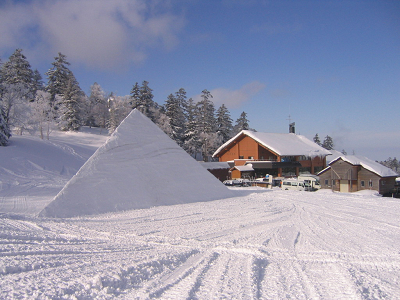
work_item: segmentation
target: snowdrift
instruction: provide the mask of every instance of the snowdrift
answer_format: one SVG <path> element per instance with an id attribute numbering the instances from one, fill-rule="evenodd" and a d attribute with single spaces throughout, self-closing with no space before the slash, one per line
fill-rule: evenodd
<path id="1" fill-rule="evenodd" d="M 112 135 L 89 159 L 54 199 L 51 203 L 42 210 L 39 215 L 43 217 L 71 217 L 134 209 L 149 208 L 155 206 L 179 204 L 215 200 L 234 196 L 232 192 L 183 150 L 150 120 L 137 110 L 133 110 Z"/>

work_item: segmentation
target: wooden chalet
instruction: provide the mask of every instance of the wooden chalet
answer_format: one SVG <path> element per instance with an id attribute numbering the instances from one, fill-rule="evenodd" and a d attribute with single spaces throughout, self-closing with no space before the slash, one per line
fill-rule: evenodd
<path id="1" fill-rule="evenodd" d="M 331 161 L 328 167 L 323 170 L 318 174 L 320 178 L 321 188 L 331 189 L 340 192 L 354 192 L 362 190 L 376 190 L 378 193 L 383 194 L 389 193 L 394 190 L 398 174 L 386 167 L 365 157 L 349 155 L 350 156 L 341 156 Z"/>
<path id="2" fill-rule="evenodd" d="M 267 173 L 275 177 L 296 176 L 305 173 L 315 174 L 326 167 L 326 156 L 332 153 L 303 136 L 292 133 L 285 134 L 281 133 L 266 133 L 243 130 L 216 150 L 213 156 L 218 158 L 220 162 L 230 162 L 232 166 L 231 171 L 231 178 L 235 178 L 264 177 Z"/>

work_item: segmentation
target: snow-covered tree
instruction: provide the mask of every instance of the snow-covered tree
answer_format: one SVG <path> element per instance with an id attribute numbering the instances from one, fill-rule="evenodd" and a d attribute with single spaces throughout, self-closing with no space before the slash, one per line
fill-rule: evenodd
<path id="1" fill-rule="evenodd" d="M 41 91 L 45 89 L 45 85 L 44 84 L 43 79 L 40 73 L 36 68 L 35 71 L 33 73 L 33 88 L 35 96 L 37 91 Z"/>
<path id="2" fill-rule="evenodd" d="M 29 108 L 28 101 L 26 97 L 27 93 L 29 93 L 26 87 L 23 83 L 16 83 L 12 84 L 6 83 L 2 83 L 2 89 L 3 87 L 0 103 L 3 108 L 5 121 L 9 128 L 15 130 L 19 130 L 20 134 L 22 134 L 23 130 L 27 128 L 27 124 L 29 119 Z"/>
<path id="3" fill-rule="evenodd" d="M 318 134 L 319 133 L 316 133 L 313 139 L 314 143 L 315 143 L 320 146 L 321 146 L 321 142 L 319 137 Z"/>
<path id="4" fill-rule="evenodd" d="M 123 120 L 129 113 L 131 111 L 131 107 L 129 103 L 129 97 L 127 97 L 115 96 L 112 92 L 107 99 L 108 107 L 108 114 L 109 116 L 107 122 L 107 128 L 110 134 L 116 129 Z"/>
<path id="5" fill-rule="evenodd" d="M 138 82 L 136 82 L 132 88 L 130 94 L 130 102 L 129 102 L 133 110 L 134 109 L 138 107 L 141 106 L 140 88 Z"/>
<path id="6" fill-rule="evenodd" d="M 99 126 L 104 128 L 108 117 L 107 100 L 105 96 L 105 93 L 99 84 L 96 81 L 90 88 L 90 94 L 87 99 L 86 106 L 86 125 L 91 127 L 92 126 Z"/>
<path id="7" fill-rule="evenodd" d="M 176 141 L 178 145 L 182 146 L 184 142 L 185 121 L 184 106 L 186 102 L 186 93 L 184 89 L 180 89 L 175 95 L 171 94 L 168 96 L 165 107 L 166 113 L 165 113 L 169 120 L 169 124 L 172 130 L 171 134 L 171 138 Z"/>
<path id="8" fill-rule="evenodd" d="M 202 92 L 201 96 L 201 100 L 196 104 L 197 108 L 197 115 L 198 113 L 197 120 L 198 128 L 199 132 L 207 133 L 216 132 L 215 106 L 211 99 L 213 97 L 209 91 L 205 89 Z"/>
<path id="9" fill-rule="evenodd" d="M 327 135 L 324 140 L 321 146 L 326 149 L 328 150 L 332 150 L 334 149 L 334 145 L 332 137 L 331 137 L 328 135 Z"/>
<path id="10" fill-rule="evenodd" d="M 48 80 L 46 90 L 50 95 L 50 104 L 60 118 L 60 130 L 70 130 L 75 131 L 80 128 L 82 121 L 82 107 L 85 96 L 78 83 L 72 71 L 67 67 L 71 64 L 66 60 L 66 56 L 59 52 L 52 65 L 53 67 L 48 71 L 46 73 Z M 63 100 L 61 105 L 63 113 L 61 114 L 60 108 L 61 107 L 54 105 L 56 95 L 60 95 Z"/>
<path id="11" fill-rule="evenodd" d="M 185 151 L 195 158 L 201 146 L 199 132 L 197 124 L 197 108 L 194 101 L 191 97 L 187 103 L 186 114 L 186 118 L 187 118 L 185 127 L 184 142 L 183 147 Z"/>
<path id="12" fill-rule="evenodd" d="M 53 108 L 53 102 L 56 95 L 63 95 L 72 77 L 74 78 L 72 71 L 67 67 L 71 64 L 66 60 L 66 56 L 59 52 L 57 57 L 54 58 L 55 61 L 52 64 L 52 68 L 45 73 L 47 77 L 47 83 L 46 88 L 45 86 L 46 91 L 50 93 L 50 103 Z"/>
<path id="13" fill-rule="evenodd" d="M 161 129 L 169 136 L 171 137 L 173 136 L 173 132 L 172 128 L 170 124 L 170 120 L 166 114 L 164 113 L 162 108 L 153 108 L 153 113 L 155 120 L 155 124 Z"/>
<path id="14" fill-rule="evenodd" d="M 391 169 L 395 172 L 399 174 L 400 168 L 400 163 L 396 158 L 395 156 L 393 159 L 390 157 L 384 161 L 380 161 L 379 163 Z"/>
<path id="15" fill-rule="evenodd" d="M 68 78 L 67 84 L 63 91 L 62 98 L 63 99 L 61 105 L 65 108 L 62 114 L 58 113 L 61 119 L 60 125 L 60 129 L 64 131 L 78 131 L 81 126 L 81 105 L 84 95 L 73 75 Z"/>
<path id="16" fill-rule="evenodd" d="M 37 91 L 35 101 L 30 103 L 31 110 L 31 114 L 30 118 L 32 127 L 35 131 L 39 129 L 39 135 L 41 139 L 49 139 L 51 133 L 56 127 L 57 122 L 56 122 L 54 114 L 50 104 L 49 97 L 50 99 L 50 94 L 44 91 Z M 57 103 L 62 101 L 61 96 L 57 95 L 55 100 Z"/>
<path id="17" fill-rule="evenodd" d="M 247 118 L 247 113 L 246 113 L 243 111 L 240 116 L 236 121 L 236 123 L 234 127 L 234 135 L 238 133 L 243 130 L 249 130 L 249 121 Z"/>
<path id="18" fill-rule="evenodd" d="M 132 109 L 137 109 L 140 111 L 154 122 L 155 121 L 152 108 L 156 107 L 155 101 L 154 103 L 153 98 L 152 90 L 149 86 L 147 81 L 143 81 L 141 88 L 136 82 L 131 91 L 131 98 L 130 102 L 132 107 Z"/>
<path id="19" fill-rule="evenodd" d="M 202 92 L 201 96 L 201 100 L 196 104 L 197 110 L 197 118 L 196 118 L 200 144 L 202 153 L 203 160 L 207 161 L 209 154 L 213 152 L 217 147 L 217 143 L 216 143 L 218 135 L 216 133 L 216 127 L 215 108 L 214 104 L 211 100 L 213 97 L 209 91 L 205 89 Z"/>
<path id="20" fill-rule="evenodd" d="M 233 126 L 232 124 L 233 120 L 231 119 L 229 111 L 223 103 L 218 109 L 216 113 L 217 132 L 221 139 L 221 143 L 224 143 L 229 140 L 232 136 Z"/>
<path id="21" fill-rule="evenodd" d="M 9 139 L 11 136 L 11 132 L 8 125 L 5 120 L 5 114 L 2 106 L 0 101 L 0 146 L 6 146 L 8 143 Z"/>
<path id="22" fill-rule="evenodd" d="M 16 49 L 13 54 L 9 58 L 9 60 L 2 65 L 1 70 L 1 82 L 4 84 L 17 84 L 23 87 L 23 89 L 19 89 L 25 91 L 25 93 L 23 96 L 26 100 L 31 101 L 34 99 L 36 89 L 34 76 L 36 74 L 32 71 L 31 66 L 26 57 L 22 53 L 22 49 Z"/>

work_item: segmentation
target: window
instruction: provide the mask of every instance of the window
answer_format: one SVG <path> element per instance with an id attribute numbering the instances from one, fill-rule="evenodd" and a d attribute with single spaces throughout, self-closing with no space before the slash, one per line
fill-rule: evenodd
<path id="1" fill-rule="evenodd" d="M 325 179 L 325 185 L 327 186 L 329 182 L 329 180 L 327 179 Z"/>
<path id="2" fill-rule="evenodd" d="M 365 187 L 365 181 L 362 180 L 361 183 L 361 187 Z"/>
<path id="3" fill-rule="evenodd" d="M 336 181 L 333 179 L 332 180 L 332 186 L 335 186 L 336 185 Z"/>
<path id="4" fill-rule="evenodd" d="M 382 180 L 381 183 L 383 187 L 386 183 L 385 180 Z"/>
<path id="5" fill-rule="evenodd" d="M 244 156 L 239 156 L 239 159 L 244 159 Z"/>
<path id="6" fill-rule="evenodd" d="M 372 187 L 372 180 L 370 180 L 369 183 L 369 187 Z"/>
<path id="7" fill-rule="evenodd" d="M 254 157 L 252 156 L 248 156 L 248 159 L 254 159 Z"/>

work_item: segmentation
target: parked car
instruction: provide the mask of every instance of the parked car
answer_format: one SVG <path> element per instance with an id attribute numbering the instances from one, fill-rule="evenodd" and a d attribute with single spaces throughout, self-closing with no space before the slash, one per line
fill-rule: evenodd
<path id="1" fill-rule="evenodd" d="M 238 186 L 242 185 L 240 181 L 236 180 L 225 180 L 223 183 L 224 185 L 229 186 Z"/>
<path id="2" fill-rule="evenodd" d="M 251 184 L 250 180 L 249 179 L 245 179 L 241 178 L 242 179 L 237 179 L 238 182 L 239 180 L 240 185 L 243 186 L 250 186 Z"/>

